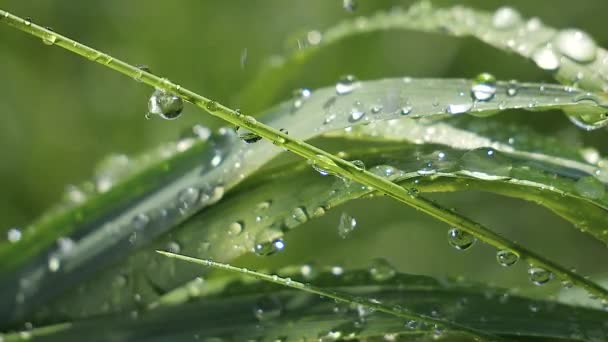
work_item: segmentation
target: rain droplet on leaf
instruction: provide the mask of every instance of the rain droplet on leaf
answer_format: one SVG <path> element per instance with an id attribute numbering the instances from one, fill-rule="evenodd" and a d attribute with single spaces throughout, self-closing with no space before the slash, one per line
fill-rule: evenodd
<path id="1" fill-rule="evenodd" d="M 448 241 L 450 245 L 459 250 L 465 250 L 471 247 L 475 243 L 476 239 L 474 236 L 466 232 L 456 228 L 453 228 L 448 231 Z"/>
<path id="2" fill-rule="evenodd" d="M 519 256 L 516 254 L 508 250 L 501 250 L 497 252 L 496 257 L 497 261 L 501 266 L 508 267 L 513 265 L 519 260 Z"/>
<path id="3" fill-rule="evenodd" d="M 553 278 L 553 274 L 550 272 L 542 268 L 538 267 L 532 267 L 528 269 L 528 274 L 530 281 L 534 284 L 539 286 L 547 283 Z"/>
<path id="4" fill-rule="evenodd" d="M 164 119 L 170 120 L 178 118 L 182 112 L 184 104 L 182 99 L 176 95 L 171 93 L 166 92 L 160 89 L 156 89 L 150 97 L 148 104 L 148 110 L 149 114 L 153 115 L 157 115 Z"/>
<path id="5" fill-rule="evenodd" d="M 474 100 L 479 101 L 487 101 L 491 100 L 494 96 L 496 92 L 496 80 L 494 76 L 488 73 L 481 73 L 475 78 L 471 87 L 471 94 Z"/>

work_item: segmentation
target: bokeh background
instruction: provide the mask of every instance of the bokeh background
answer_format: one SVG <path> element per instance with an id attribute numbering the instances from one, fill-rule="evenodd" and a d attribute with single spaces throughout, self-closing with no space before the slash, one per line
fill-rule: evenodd
<path id="1" fill-rule="evenodd" d="M 0 146 L 0 230 L 25 226 L 61 197 L 66 185 L 78 183 L 90 177 L 97 161 L 110 153 L 134 154 L 173 138 L 196 122 L 215 127 L 220 123 L 190 105 L 178 121 L 144 120 L 151 88 L 55 47 L 44 46 L 39 40 L 5 26 L 0 26 Z M 76 0 L 44 1 L 4 0 L 2 8 L 132 63 L 148 65 L 155 73 L 166 76 L 206 96 L 248 112 L 239 102 L 239 91 L 256 75 L 260 65 L 271 56 L 284 53 L 286 39 L 293 33 L 326 28 L 342 19 L 400 5 L 407 6 L 412 1 L 360 0 L 356 13 L 344 12 L 341 0 L 192 0 L 170 1 L 130 0 L 80 1 Z M 446 226 L 387 199 L 356 201 L 307 224 L 286 238 L 288 247 L 284 253 L 262 260 L 251 256 L 240 262 L 249 264 L 272 263 L 277 265 L 297 261 L 312 261 L 356 266 L 366 264 L 372 257 L 385 257 L 405 272 L 439 275 L 463 275 L 510 286 L 524 282 L 523 269 L 503 270 L 494 262 L 494 249 L 480 245 L 464 253 L 449 248 L 445 238 Z M 471 77 L 483 71 L 492 73 L 499 79 L 552 82 L 551 78 L 528 61 L 493 49 L 473 40 L 410 32 L 384 32 L 349 39 L 321 52 L 282 91 L 285 98 L 295 88 L 331 85 L 340 75 L 351 73 L 363 79 L 408 75 L 416 77 Z M 579 232 L 546 210 L 529 203 L 486 194 L 471 193 L 434 196 L 441 202 L 517 240 L 585 273 L 600 274 L 608 253 L 606 247 Z M 545 23 L 558 27 L 577 27 L 589 32 L 601 46 L 608 46 L 608 34 L 603 13 L 608 13 L 608 2 L 601 0 L 504 1 L 478 0 L 457 3 L 491 10 L 503 5 L 513 6 L 525 16 L 540 16 Z M 571 141 L 578 137 L 603 152 L 607 152 L 606 131 L 587 133 L 576 129 L 559 113 L 524 113 L 510 112 L 499 119 L 522 121 L 540 131 Z M 345 241 L 338 237 L 336 228 L 340 211 L 355 213 L 359 224 L 356 231 Z M 434 1 L 434 5 L 452 5 L 456 1 Z M 240 58 L 246 48 L 248 57 L 243 65 Z"/>

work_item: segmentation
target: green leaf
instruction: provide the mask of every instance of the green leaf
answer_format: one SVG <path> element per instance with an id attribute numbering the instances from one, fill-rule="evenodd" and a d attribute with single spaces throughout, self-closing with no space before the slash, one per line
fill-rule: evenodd
<path id="1" fill-rule="evenodd" d="M 340 304 L 296 290 L 286 289 L 245 276 L 229 275 L 191 284 L 171 299 L 149 311 L 99 318 L 68 324 L 37 328 L 28 333 L 52 341 L 64 341 L 79 340 L 85 334 L 102 340 L 111 338 L 117 341 L 138 339 L 173 340 L 219 337 L 235 340 L 244 340 L 262 337 L 266 339 L 313 340 L 329 335 L 354 336 L 358 338 L 392 335 L 431 337 L 436 333 L 447 339 L 464 338 L 451 331 L 441 331 L 420 322 L 401 319 L 357 305 Z M 429 277 L 396 273 L 388 279 L 378 280 L 367 271 L 348 270 L 338 277 L 327 270 L 307 270 L 302 274 L 298 267 L 278 272 L 283 276 L 299 282 L 312 282 L 322 289 L 332 292 L 338 290 L 356 298 L 373 298 L 384 305 L 409 310 L 413 313 L 430 317 L 445 318 L 467 326 L 518 340 L 528 337 L 575 340 L 605 339 L 608 333 L 604 323 L 607 318 L 605 312 L 550 302 L 529 299 L 511 294 L 500 289 L 462 282 L 438 281 Z M 20 334 L 4 336 L 6 341 L 16 340 Z M 561 321 L 568 316 L 568 324 L 554 324 Z"/>

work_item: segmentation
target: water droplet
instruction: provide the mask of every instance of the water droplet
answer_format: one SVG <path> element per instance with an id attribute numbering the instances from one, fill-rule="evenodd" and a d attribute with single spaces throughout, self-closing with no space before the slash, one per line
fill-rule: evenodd
<path id="1" fill-rule="evenodd" d="M 57 36 L 52 31 L 54 30 L 50 29 L 52 28 L 46 27 L 46 31 L 47 30 L 52 32 L 44 33 L 43 32 L 42 43 L 46 45 L 50 45 L 48 46 L 55 44 L 57 40 Z"/>
<path id="2" fill-rule="evenodd" d="M 54 256 L 49 257 L 48 262 L 48 267 L 51 272 L 56 272 L 59 270 L 60 266 L 60 260 L 58 257 L 53 255 Z"/>
<path id="3" fill-rule="evenodd" d="M 366 168 L 364 162 L 360 160 L 354 160 L 350 162 L 355 166 L 355 168 L 359 171 L 365 171 Z"/>
<path id="4" fill-rule="evenodd" d="M 254 316 L 260 321 L 267 321 L 279 318 L 282 313 L 282 305 L 278 297 L 274 296 L 263 296 L 257 301 L 255 306 L 253 310 Z"/>
<path id="5" fill-rule="evenodd" d="M 560 67 L 561 63 L 559 59 L 560 58 L 550 45 L 549 46 L 545 46 L 538 48 L 533 52 L 531 57 L 538 67 L 544 70 L 552 71 L 556 70 Z"/>
<path id="6" fill-rule="evenodd" d="M 409 115 L 412 111 L 412 106 L 408 105 L 404 106 L 400 109 L 400 114 L 403 115 Z"/>
<path id="7" fill-rule="evenodd" d="M 343 0 L 343 7 L 346 11 L 350 12 L 354 12 L 357 8 L 357 2 L 354 0 Z"/>
<path id="8" fill-rule="evenodd" d="M 511 97 L 516 96 L 518 92 L 518 86 L 516 81 L 513 80 L 509 82 L 507 89 L 507 95 Z"/>
<path id="9" fill-rule="evenodd" d="M 347 238 L 350 233 L 356 228 L 357 222 L 355 218 L 344 212 L 340 215 L 340 219 L 338 227 L 338 233 L 340 237 L 344 239 Z"/>
<path id="10" fill-rule="evenodd" d="M 550 272 L 542 268 L 538 267 L 532 267 L 528 269 L 528 273 L 530 281 L 534 284 L 539 286 L 547 283 L 553 278 L 553 274 Z"/>
<path id="11" fill-rule="evenodd" d="M 182 112 L 184 104 L 182 99 L 176 95 L 171 93 L 166 92 L 160 89 L 156 89 L 150 97 L 148 104 L 148 111 L 150 115 L 158 115 L 164 119 L 170 120 L 178 118 Z"/>
<path id="12" fill-rule="evenodd" d="M 231 223 L 228 228 L 229 229 L 229 233 L 233 235 L 237 235 L 239 234 L 243 231 L 244 227 L 244 222 L 242 221 L 236 221 L 232 223 Z"/>
<path id="13" fill-rule="evenodd" d="M 24 20 L 24 24 L 27 26 L 31 26 L 32 20 L 32 18 L 30 17 L 25 17 Z"/>
<path id="14" fill-rule="evenodd" d="M 317 277 L 319 273 L 319 272 L 317 268 L 310 264 L 305 264 L 300 267 L 300 272 L 303 277 L 307 280 L 311 280 Z"/>
<path id="15" fill-rule="evenodd" d="M 174 241 L 170 241 L 172 242 L 168 242 L 166 246 L 166 251 L 172 253 L 178 254 L 181 250 L 181 246 L 176 242 Z"/>
<path id="16" fill-rule="evenodd" d="M 264 211 L 269 209 L 271 207 L 272 203 L 272 201 L 265 201 L 258 203 L 256 207 L 256 210 L 260 211 Z"/>
<path id="17" fill-rule="evenodd" d="M 581 178 L 576 182 L 575 187 L 576 191 L 582 196 L 591 199 L 600 199 L 604 197 L 605 193 L 605 187 L 603 183 L 596 178 L 592 176 L 586 176 Z"/>
<path id="18" fill-rule="evenodd" d="M 281 251 L 286 247 L 282 238 L 279 238 L 272 241 L 268 241 L 260 243 L 256 243 L 254 247 L 254 251 L 257 255 L 262 256 L 268 256 L 276 253 Z"/>
<path id="19" fill-rule="evenodd" d="M 239 134 L 239 138 L 245 142 L 245 143 L 250 144 L 255 143 L 262 139 L 262 137 L 254 133 L 250 132 L 245 132 L 247 133 L 243 133 Z"/>
<path id="20" fill-rule="evenodd" d="M 189 188 L 184 189 L 178 193 L 177 198 L 179 204 L 179 208 L 183 210 L 191 209 L 195 205 L 199 198 L 200 194 L 200 190 L 196 188 L 192 187 L 187 187 Z"/>
<path id="21" fill-rule="evenodd" d="M 211 112 L 215 112 L 218 111 L 219 107 L 218 103 L 214 101 L 209 101 L 205 106 L 207 110 Z"/>
<path id="22" fill-rule="evenodd" d="M 597 46 L 593 39 L 586 33 L 577 29 L 565 29 L 558 32 L 558 33 L 553 40 L 555 47 L 564 55 L 578 62 L 585 63 L 591 62 L 596 59 L 597 50 Z"/>
<path id="23" fill-rule="evenodd" d="M 382 112 L 383 108 L 383 106 L 379 104 L 377 105 L 373 105 L 370 109 L 371 113 L 374 114 L 378 114 Z"/>
<path id="24" fill-rule="evenodd" d="M 293 96 L 293 109 L 297 109 L 301 108 L 305 101 L 310 97 L 312 93 L 310 89 L 302 88 L 303 89 L 298 89 L 294 91 Z"/>
<path id="25" fill-rule="evenodd" d="M 496 80 L 494 76 L 488 73 L 482 73 L 477 75 L 473 82 L 471 89 L 471 94 L 474 100 L 481 101 L 487 101 L 491 100 L 494 96 L 496 92 Z"/>
<path id="26" fill-rule="evenodd" d="M 361 103 L 357 101 L 357 102 L 354 103 L 352 108 L 351 109 L 348 121 L 352 123 L 359 121 L 361 119 L 365 116 L 365 112 L 362 107 Z"/>
<path id="27" fill-rule="evenodd" d="M 453 228 L 448 231 L 448 241 L 450 245 L 459 250 L 465 250 L 471 247 L 475 243 L 476 239 L 474 236 L 466 232 L 456 228 Z"/>
<path id="28" fill-rule="evenodd" d="M 308 220 L 308 216 L 307 215 L 304 207 L 297 207 L 292 211 L 291 215 L 294 220 L 300 223 L 303 223 L 307 221 Z"/>
<path id="29" fill-rule="evenodd" d="M 512 29 L 517 26 L 522 22 L 522 18 L 519 12 L 512 8 L 507 6 L 505 6 L 497 9 L 494 14 L 492 19 L 492 23 L 493 27 L 497 29 L 502 30 Z"/>
<path id="30" fill-rule="evenodd" d="M 341 276 L 344 272 L 344 268 L 340 266 L 336 265 L 337 266 L 332 266 L 330 270 L 331 274 L 335 276 Z"/>
<path id="31" fill-rule="evenodd" d="M 449 104 L 446 108 L 446 113 L 456 115 L 454 114 L 459 114 L 464 113 L 472 109 L 473 104 L 471 103 L 466 103 L 464 104 Z"/>
<path id="32" fill-rule="evenodd" d="M 466 170 L 472 172 L 474 176 L 481 178 L 502 178 L 509 177 L 512 167 L 511 161 L 506 157 L 502 155 L 492 148 L 478 148 L 464 153 L 461 159 L 462 167 Z"/>
<path id="33" fill-rule="evenodd" d="M 317 155 L 317 159 L 309 162 L 313 168 L 323 176 L 330 175 L 334 175 L 336 170 L 339 168 L 332 159 L 324 155 Z"/>
<path id="34" fill-rule="evenodd" d="M 374 280 L 382 282 L 390 279 L 394 277 L 397 273 L 395 269 L 386 259 L 381 258 L 377 258 L 372 261 L 371 266 L 369 270 L 370 274 Z"/>
<path id="35" fill-rule="evenodd" d="M 516 254 L 508 250 L 501 250 L 497 252 L 496 257 L 497 261 L 501 266 L 508 267 L 513 265 L 519 260 L 519 256 Z"/>
<path id="36" fill-rule="evenodd" d="M 335 89 L 336 87 L 336 93 L 339 95 L 345 95 L 351 93 L 354 89 L 358 87 L 359 85 L 358 81 L 355 76 L 351 75 L 347 75 L 340 78 L 340 79 L 336 84 Z"/>
<path id="37" fill-rule="evenodd" d="M 9 242 L 14 243 L 15 243 L 21 240 L 22 236 L 22 231 L 17 228 L 10 228 L 7 232 L 7 238 Z"/>

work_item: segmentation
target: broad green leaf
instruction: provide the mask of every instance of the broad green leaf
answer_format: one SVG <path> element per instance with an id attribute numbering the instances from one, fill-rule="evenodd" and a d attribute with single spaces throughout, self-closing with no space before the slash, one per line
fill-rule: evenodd
<path id="1" fill-rule="evenodd" d="M 215 202 L 226 192 L 282 151 L 266 141 L 248 145 L 236 140 L 231 130 L 223 129 L 200 148 L 202 141 L 190 139 L 176 143 L 163 161 L 158 162 L 162 178 L 144 183 L 145 196 L 131 200 L 126 206 L 113 201 L 111 195 L 116 191 L 129 191 L 140 184 L 139 173 L 133 173 L 122 186 L 115 186 L 108 191 L 91 197 L 90 201 L 76 207 L 58 211 L 26 231 L 27 241 L 31 242 L 34 251 L 48 250 L 47 256 L 31 261 L 28 266 L 21 266 L 18 273 L 5 272 L 4 291 L 5 315 L 19 317 L 32 306 L 46 301 L 64 290 L 66 286 L 86 277 L 105 263 L 115 260 L 170 229 L 207 205 Z M 469 110 L 476 115 L 489 115 L 508 108 L 539 110 L 559 108 L 571 108 L 590 115 L 603 115 L 604 108 L 586 100 L 579 101 L 586 94 L 577 90 L 559 86 L 526 84 L 498 82 L 493 96 L 485 101 L 472 101 L 471 89 L 475 81 L 420 79 L 388 79 L 379 81 L 353 82 L 352 91 L 338 96 L 335 87 L 320 89 L 305 97 L 288 102 L 268 111 L 267 122 L 274 127 L 289 129 L 291 135 L 304 139 L 349 126 L 375 121 L 401 118 L 410 123 L 414 117 L 451 117 L 446 112 L 450 106 L 472 106 Z M 83 258 L 80 253 L 61 253 L 60 247 L 48 246 L 56 239 L 67 237 L 64 229 L 53 229 L 58 222 L 72 227 L 69 234 L 75 241 L 75 251 L 82 251 L 89 257 Z M 238 248 L 220 252 L 224 258 L 237 256 L 249 251 L 253 241 L 261 237 L 249 236 L 249 242 L 238 243 Z M 78 211 L 83 207 L 96 205 L 98 200 L 109 204 L 96 215 L 86 215 L 79 221 Z M 5 256 L 20 252 L 21 243 L 0 245 L 0 255 Z M 107 292 L 116 276 L 104 277 L 105 281 L 93 281 L 94 285 Z M 61 256 L 58 271 L 52 272 L 48 267 L 52 256 Z M 105 308 L 102 304 L 109 301 L 108 296 L 98 296 L 100 303 L 95 302 L 93 312 Z M 109 235 L 107 248 L 100 244 L 96 250 L 88 247 Z M 189 168 L 180 168 L 175 164 L 187 159 Z M 44 239 L 37 239 L 43 232 L 55 232 Z M 200 156 L 197 149 L 207 149 L 207 156 Z M 509 89 L 517 88 L 516 96 L 510 96 Z M 18 279 L 28 279 L 25 289 Z M 96 219 L 108 211 L 112 215 Z M 184 241 L 207 241 L 199 238 Z M 153 155 L 163 158 L 162 151 Z M 271 230 L 265 234 L 273 236 L 275 232 Z M 43 283 L 51 288 L 40 289 Z"/>
<path id="2" fill-rule="evenodd" d="M 266 339 L 315 341 L 319 338 L 335 336 L 360 338 L 377 336 L 430 337 L 436 334 L 448 339 L 465 338 L 450 331 L 442 331 L 416 321 L 401 319 L 357 305 L 340 304 L 296 290 L 285 290 L 275 285 L 242 276 L 228 276 L 191 284 L 180 293 L 172 293 L 173 299 L 147 312 L 136 312 L 110 317 L 102 317 L 69 324 L 36 328 L 28 334 L 52 341 L 66 341 L 79 340 L 85 334 L 99 339 L 112 338 L 117 341 L 139 339 L 168 340 L 220 337 L 238 341 L 262 337 Z M 278 274 L 301 282 L 311 282 L 324 289 L 350 294 L 358 298 L 373 298 L 380 303 L 426 316 L 449 319 L 464 325 L 518 340 L 527 337 L 562 339 L 566 341 L 601 340 L 606 338 L 606 312 L 519 297 L 497 288 L 451 281 L 438 281 L 429 277 L 396 273 L 384 279 L 375 278 L 369 271 L 348 270 L 338 277 L 327 270 L 313 270 L 302 268 L 303 273 L 297 269 L 285 269 Z M 5 336 L 6 341 L 18 340 L 19 334 Z M 562 321 L 568 316 L 568 324 L 554 324 Z"/>
<path id="3" fill-rule="evenodd" d="M 380 12 L 370 17 L 360 17 L 346 20 L 315 35 L 318 39 L 311 40 L 305 36 L 296 39 L 305 45 L 282 59 L 275 58 L 261 69 L 258 76 L 246 89 L 240 98 L 244 106 L 258 111 L 276 101 L 276 95 L 288 79 L 297 77 L 299 71 L 306 61 L 329 45 L 336 43 L 350 37 L 379 31 L 410 30 L 452 35 L 457 37 L 472 36 L 492 46 L 505 51 L 518 54 L 535 62 L 539 67 L 552 73 L 561 82 L 597 92 L 605 92 L 608 88 L 608 52 L 600 47 L 584 32 L 572 29 L 558 30 L 545 25 L 537 16 L 526 20 L 515 10 L 503 8 L 491 13 L 458 6 L 443 8 L 434 8 L 429 1 L 422 1 L 405 10 L 396 8 L 388 12 Z M 592 129 L 604 125 L 606 121 L 585 122 L 585 118 L 576 121 L 584 128 Z"/>

